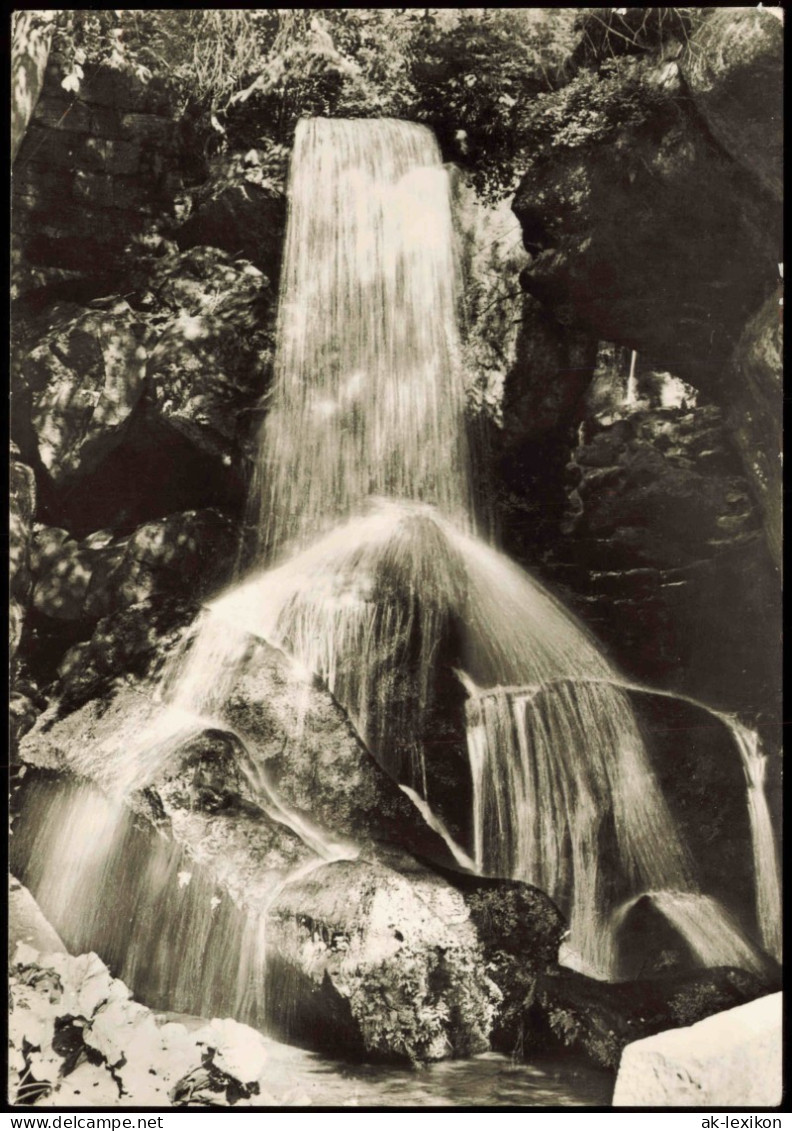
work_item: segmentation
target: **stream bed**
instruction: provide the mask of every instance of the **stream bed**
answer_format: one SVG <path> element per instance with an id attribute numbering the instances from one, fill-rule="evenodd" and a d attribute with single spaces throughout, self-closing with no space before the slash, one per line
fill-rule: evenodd
<path id="1" fill-rule="evenodd" d="M 342 1062 L 267 1038 L 272 1084 L 270 1095 L 261 1094 L 261 1106 L 366 1107 L 532 1107 L 610 1107 L 614 1085 L 613 1073 L 596 1068 L 575 1057 L 563 1057 L 556 1054 L 536 1057 L 528 1062 L 516 1062 L 503 1055 L 490 1052 L 469 1059 L 443 1061 L 419 1070 L 383 1065 Z"/>

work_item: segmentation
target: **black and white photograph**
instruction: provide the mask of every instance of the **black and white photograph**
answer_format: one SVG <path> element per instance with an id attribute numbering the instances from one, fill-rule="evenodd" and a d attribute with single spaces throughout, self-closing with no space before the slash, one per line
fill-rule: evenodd
<path id="1" fill-rule="evenodd" d="M 7 1109 L 14 1113 L 141 1113 L 122 1127 L 166 1127 L 181 1112 L 329 1111 L 698 1112 L 759 1112 L 771 1117 L 783 1109 L 781 992 L 782 118 L 784 11 L 761 4 L 746 7 L 14 10 L 5 24 L 10 61 L 10 682 Z"/>

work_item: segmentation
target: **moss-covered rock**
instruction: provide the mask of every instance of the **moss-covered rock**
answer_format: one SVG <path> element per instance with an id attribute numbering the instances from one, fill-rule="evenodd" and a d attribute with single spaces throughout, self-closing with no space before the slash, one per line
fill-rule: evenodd
<path id="1" fill-rule="evenodd" d="M 236 532 L 230 520 L 213 508 L 170 515 L 139 527 L 128 537 L 115 537 L 111 531 L 96 532 L 80 542 L 69 538 L 50 553 L 38 555 L 40 572 L 34 576 L 33 605 L 40 617 L 57 621 L 75 621 L 91 625 L 119 610 L 157 595 L 178 595 L 187 588 L 192 599 L 196 600 L 224 582 L 236 551 Z"/>
<path id="2" fill-rule="evenodd" d="M 537 979 L 556 964 L 560 943 L 566 932 L 566 924 L 558 908 L 546 894 L 533 886 L 517 881 L 485 878 L 444 872 L 449 881 L 460 891 L 477 931 L 488 965 L 488 970 L 501 995 L 494 1020 L 492 1036 L 493 1047 L 509 1053 L 519 1052 L 531 1038 L 526 1032 L 526 1023 L 530 1016 L 528 1008 L 533 1000 Z"/>
<path id="3" fill-rule="evenodd" d="M 288 1037 L 322 1039 L 322 1014 L 330 1008 L 333 1024 L 322 1042 L 331 1048 L 327 1035 L 340 1047 L 378 1059 L 402 1061 L 418 1064 L 451 1056 L 465 1056 L 486 1050 L 499 993 L 489 976 L 475 930 L 460 895 L 443 880 L 426 870 L 412 869 L 406 876 L 374 862 L 360 860 L 331 863 L 287 884 L 271 908 L 268 942 L 274 988 L 289 1006 L 279 1021 Z"/>

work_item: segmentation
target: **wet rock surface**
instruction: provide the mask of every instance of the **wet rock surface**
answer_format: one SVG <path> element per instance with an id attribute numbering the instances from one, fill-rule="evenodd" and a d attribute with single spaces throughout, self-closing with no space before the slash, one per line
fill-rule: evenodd
<path id="1" fill-rule="evenodd" d="M 207 732 L 176 744 L 168 761 L 132 804 L 148 820 L 161 825 L 248 917 L 267 913 L 268 984 L 277 988 L 268 1017 L 286 1033 L 338 1051 L 338 1042 L 376 1057 L 419 1062 L 486 1049 L 499 992 L 487 976 L 477 934 L 461 896 L 446 881 L 398 852 L 387 853 L 387 861 L 349 858 L 325 864 L 290 828 L 268 798 L 258 794 L 249 776 L 228 772 L 235 755 L 233 739 Z M 93 773 L 110 788 L 117 773 L 101 756 L 102 743 L 129 744 L 145 725 L 147 706 L 132 692 L 99 710 L 95 701 L 57 723 L 52 711 L 24 741 L 23 757 L 38 765 L 87 771 L 91 747 L 100 751 Z M 327 849 L 354 857 L 360 849 L 331 838 L 314 826 Z M 14 849 L 24 855 L 24 831 Z"/>
<path id="2" fill-rule="evenodd" d="M 537 156 L 514 201 L 528 250 L 479 255 L 477 269 L 511 273 L 474 296 L 469 357 L 478 375 L 472 407 L 492 407 L 505 372 L 499 474 L 508 547 L 566 597 L 630 674 L 751 715 L 775 734 L 777 584 L 761 538 L 778 551 L 780 322 L 778 316 L 777 19 L 766 11 L 711 11 L 688 45 L 659 42 L 631 64 L 642 112 L 602 144 L 574 141 Z M 189 157 L 203 183 L 180 195 L 181 141 L 163 90 L 102 67 L 74 100 L 63 97 L 63 61 L 55 58 L 14 169 L 15 356 L 11 549 L 12 647 L 19 647 L 11 704 L 14 756 L 54 767 L 59 776 L 96 743 L 133 745 L 152 716 L 152 684 L 204 599 L 228 578 L 272 365 L 274 303 L 285 223 L 283 153 L 253 150 L 207 166 L 202 153 Z M 625 1042 L 668 1025 L 684 1025 L 765 990 L 752 976 L 728 970 L 606 987 L 554 969 L 563 923 L 550 899 L 527 885 L 433 873 L 452 861 L 446 844 L 362 746 L 337 704 L 274 650 L 253 642 L 222 719 L 205 720 L 174 744 L 170 760 L 129 795 L 138 825 L 124 833 L 130 859 L 111 875 L 156 920 L 171 905 L 219 908 L 206 953 L 236 960 L 242 930 L 274 895 L 268 981 L 282 991 L 277 1022 L 284 1034 L 362 1056 L 418 1062 L 478 1052 L 490 1041 L 511 1053 L 543 1041 L 571 1046 L 612 1069 Z M 738 758 L 685 708 L 665 704 L 642 712 L 654 739 L 655 767 L 712 889 L 739 915 L 752 900 L 746 815 Z M 669 405 L 649 396 L 620 413 L 596 363 L 599 338 L 637 349 L 660 375 L 671 369 L 713 402 Z M 467 839 L 471 801 L 463 736 L 441 711 L 433 722 L 429 792 L 458 839 Z M 173 1102 L 237 1102 L 226 1078 L 204 1063 L 169 1093 Z M 154 997 L 162 992 L 156 936 L 139 947 L 138 976 Z M 138 861 L 171 873 L 167 899 L 151 900 Z M 177 953 L 188 937 L 169 921 L 165 941 Z M 713 789 L 722 802 L 711 819 L 700 814 Z M 462 690 L 449 682 L 439 693 L 460 707 Z M 110 756 L 95 776 L 113 790 Z M 357 858 L 322 861 L 315 842 L 336 853 Z M 83 1063 L 84 1087 L 105 1088 Z M 168 846 L 151 854 L 150 825 Z M 407 672 L 402 698 L 415 696 Z"/>
<path id="3" fill-rule="evenodd" d="M 257 641 L 229 697 L 224 714 L 234 729 L 251 745 L 269 783 L 284 800 L 338 834 L 352 833 L 361 839 L 390 841 L 425 856 L 449 863 L 452 858 L 440 838 L 427 827 L 413 804 L 365 749 L 343 713 L 324 689 L 314 685 L 279 651 Z"/>
<path id="4" fill-rule="evenodd" d="M 288 884 L 276 899 L 270 913 L 271 978 L 290 1007 L 279 1020 L 285 1036 L 305 1039 L 318 1031 L 328 1046 L 363 1052 L 369 1057 L 422 1062 L 472 1054 L 487 1049 L 492 1018 L 500 995 L 488 976 L 475 931 L 461 897 L 438 876 L 413 870 L 407 878 L 376 863 L 338 860 Z M 331 1026 L 324 1021 L 330 1003 Z"/>
<path id="5" fill-rule="evenodd" d="M 683 1027 L 771 992 L 772 986 L 741 970 L 718 968 L 685 975 L 677 974 L 634 982 L 602 983 L 571 971 L 561 971 L 539 977 L 534 1001 L 530 1008 L 531 1022 L 529 1029 L 535 1039 L 544 1031 L 546 1037 L 563 1047 L 579 1049 L 600 1066 L 616 1069 L 625 1046 L 646 1036 L 672 1028 Z"/>

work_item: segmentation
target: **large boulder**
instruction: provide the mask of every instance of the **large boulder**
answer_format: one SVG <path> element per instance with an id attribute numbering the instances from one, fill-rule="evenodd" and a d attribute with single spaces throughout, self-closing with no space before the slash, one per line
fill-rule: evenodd
<path id="1" fill-rule="evenodd" d="M 680 61 L 681 70 L 696 105 L 719 144 L 781 201 L 783 188 L 783 120 L 781 99 L 783 87 L 783 17 L 780 8 L 769 7 L 714 9 L 692 36 Z"/>
<path id="2" fill-rule="evenodd" d="M 533 1041 L 576 1050 L 602 1067 L 616 1069 L 626 1045 L 664 1030 L 688 1026 L 720 1012 L 753 1000 L 770 991 L 772 985 L 744 971 L 724 967 L 687 974 L 670 974 L 663 977 L 623 983 L 603 983 L 573 971 L 559 969 L 538 978 L 527 1031 Z"/>
<path id="3" fill-rule="evenodd" d="M 690 1107 L 751 1109 L 778 1108 L 782 1102 L 783 1076 L 782 995 L 777 993 L 717 1013 L 685 1028 L 662 1032 L 627 1045 L 622 1056 L 613 1097 L 614 1107 Z"/>
<path id="4" fill-rule="evenodd" d="M 204 718 L 196 705 L 195 735 L 181 737 L 182 755 L 163 762 L 149 784 L 164 798 L 174 797 L 173 808 L 181 810 L 187 798 L 204 793 L 207 760 L 227 773 L 227 750 L 231 750 L 247 784 L 245 796 L 251 801 L 272 794 L 294 814 L 302 815 L 307 832 L 330 844 L 356 843 L 376 856 L 381 841 L 451 866 L 454 858 L 441 836 L 427 826 L 417 808 L 371 757 L 356 736 L 344 715 L 326 692 L 311 684 L 282 653 L 251 637 L 241 670 L 228 667 L 222 674 L 228 681 L 226 707 Z M 118 735 L 128 736 L 124 744 L 138 743 L 151 733 L 155 750 L 158 742 L 157 722 L 165 708 L 153 701 L 151 687 L 118 683 L 119 670 L 111 668 L 112 654 L 102 670 L 101 639 L 91 640 L 87 646 L 79 645 L 61 662 L 61 680 L 66 692 L 24 739 L 21 757 L 38 764 L 75 766 L 111 791 L 117 784 Z M 159 655 L 146 653 L 143 644 L 135 654 L 155 673 L 178 628 L 160 642 Z M 90 751 L 108 749 L 111 760 L 90 757 Z M 208 732 L 199 748 L 189 744 L 204 732 Z M 97 629 L 97 638 L 114 626 L 104 623 Z M 233 794 L 231 774 L 225 791 Z M 101 697 L 85 702 L 88 695 L 101 693 Z"/>
<path id="5" fill-rule="evenodd" d="M 561 943 L 567 932 L 566 924 L 558 908 L 545 893 L 527 883 L 444 872 L 445 877 L 461 893 L 476 929 L 488 964 L 487 968 L 501 995 L 492 1033 L 492 1046 L 510 1054 L 522 1049 L 531 1036 L 527 1033 L 528 1009 L 534 998 L 539 977 L 555 968 Z"/>
<path id="6" fill-rule="evenodd" d="M 93 912 L 88 918 L 79 911 L 80 885 L 75 885 L 73 902 L 43 886 L 44 908 L 72 946 L 94 945 L 83 933 L 95 931 L 99 953 L 113 953 L 138 994 L 159 1006 L 198 1012 L 223 1009 L 261 1026 L 265 1021 L 327 1049 L 345 1048 L 387 1059 L 418 1062 L 485 1050 L 500 994 L 486 972 L 484 956 L 463 897 L 449 884 L 398 850 L 386 851 L 387 864 L 364 827 L 334 834 L 291 806 L 250 771 L 251 750 L 239 755 L 239 738 L 227 732 L 188 730 L 171 737 L 157 723 L 158 709 L 138 695 L 104 703 L 94 702 L 58 722 L 52 711 L 25 740 L 23 755 L 35 763 L 90 772 L 105 788 L 144 787 L 128 794 L 128 803 L 161 831 L 147 835 L 125 813 L 84 785 L 25 778 L 14 846 L 15 864 L 23 878 L 49 875 L 56 862 L 37 836 L 37 821 L 44 821 L 61 853 L 81 859 L 76 845 L 67 850 L 62 838 L 73 836 L 78 823 L 71 809 L 89 806 L 101 827 L 110 822 L 119 830 L 96 844 L 102 858 L 100 888 L 91 892 Z M 166 959 L 146 928 L 149 916 L 164 917 L 163 930 L 172 934 L 180 960 Z M 120 889 L 139 910 L 131 931 L 125 924 L 120 935 L 112 901 Z M 249 970 L 251 994 L 239 999 L 237 973 Z M 148 721 L 154 725 L 149 753 L 140 746 Z M 266 918 L 266 964 L 257 941 Z M 204 977 L 190 973 L 199 948 Z M 77 884 L 71 870 L 63 882 Z"/>
<path id="7" fill-rule="evenodd" d="M 285 1007 L 278 1021 L 286 1037 L 307 1039 L 322 1033 L 325 1047 L 366 1054 L 370 1058 L 406 1060 L 414 1064 L 486 1051 L 500 993 L 489 979 L 475 930 L 461 896 L 444 881 L 426 870 L 412 869 L 406 876 L 375 862 L 358 860 L 330 863 L 286 885 L 273 904 L 269 917 L 268 954 L 272 982 L 282 994 Z"/>
<path id="8" fill-rule="evenodd" d="M 308 814 L 341 837 L 351 832 L 357 839 L 390 841 L 418 853 L 450 863 L 453 858 L 438 835 L 425 824 L 413 802 L 401 791 L 362 745 L 348 721 L 331 697 L 278 650 L 251 638 L 251 646 L 223 707 L 224 720 L 250 745 L 270 784 L 293 807 Z"/>

